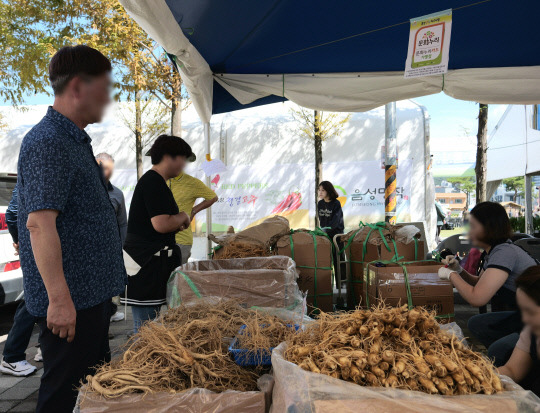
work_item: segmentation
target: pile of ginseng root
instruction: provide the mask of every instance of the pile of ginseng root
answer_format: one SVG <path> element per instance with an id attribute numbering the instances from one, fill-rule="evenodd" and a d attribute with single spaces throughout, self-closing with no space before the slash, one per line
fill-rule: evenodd
<path id="1" fill-rule="evenodd" d="M 228 351 L 229 342 L 238 332 L 242 325 L 247 325 L 245 336 L 242 343 L 246 348 L 254 350 L 263 346 L 273 346 L 287 338 L 294 330 L 290 328 L 290 323 L 261 312 L 243 308 L 236 302 L 231 300 L 210 304 L 202 301 L 193 305 L 184 305 L 167 311 L 155 321 L 144 324 L 128 343 L 122 356 L 100 367 L 93 376 L 87 376 L 86 390 L 110 398 L 132 393 L 178 392 L 197 387 L 219 392 L 229 390 L 248 391 L 257 390 L 257 379 L 265 372 L 260 369 L 245 369 L 235 364 Z"/>
<path id="2" fill-rule="evenodd" d="M 249 243 L 237 242 L 231 242 L 231 243 L 224 245 L 218 256 L 214 259 L 225 259 L 240 258 L 261 257 L 265 257 L 270 255 L 270 251 L 262 245 L 253 244 Z"/>
<path id="3" fill-rule="evenodd" d="M 365 386 L 398 388 L 445 395 L 490 394 L 501 392 L 503 388 L 491 362 L 480 354 L 473 351 L 454 335 L 440 329 L 433 314 L 420 307 L 408 310 L 407 306 L 392 308 L 381 305 L 369 311 L 359 310 L 350 313 L 322 314 L 317 321 L 289 339 L 285 359 L 298 365 L 304 370 L 319 373 Z"/>

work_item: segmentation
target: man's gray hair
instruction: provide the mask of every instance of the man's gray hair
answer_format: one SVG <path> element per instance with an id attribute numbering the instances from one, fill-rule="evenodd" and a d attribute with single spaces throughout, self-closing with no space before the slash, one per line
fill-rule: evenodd
<path id="1" fill-rule="evenodd" d="M 110 161 L 114 162 L 114 160 L 112 156 L 107 153 L 103 152 L 96 155 L 96 160 L 101 161 Z"/>

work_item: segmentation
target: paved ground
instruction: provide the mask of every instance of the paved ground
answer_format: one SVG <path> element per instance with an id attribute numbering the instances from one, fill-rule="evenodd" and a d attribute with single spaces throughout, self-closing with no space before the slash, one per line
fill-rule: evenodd
<path id="1" fill-rule="evenodd" d="M 40 378 L 43 372 L 43 367 L 42 363 L 38 363 L 33 360 L 37 350 L 36 346 L 38 342 L 38 328 L 36 325 L 27 353 L 27 360 L 32 364 L 38 367 L 38 371 L 32 376 L 25 378 L 18 378 L 11 376 L 0 374 L 0 412 L 23 412 L 27 413 L 34 412 L 37 400 L 37 394 Z M 128 317 L 127 321 L 117 322 L 111 324 L 110 331 L 114 337 L 111 341 L 111 348 L 113 352 L 113 357 L 121 352 L 120 348 L 125 342 L 127 338 L 127 334 L 131 329 L 131 313 L 128 308 Z M 3 350 L 6 337 L 4 336 L 9 331 L 16 306 L 0 307 L 0 331 L 2 334 L 0 346 L 0 351 Z M 471 308 L 470 306 L 462 304 L 456 304 L 456 322 L 464 329 L 465 336 L 470 337 L 470 335 L 466 329 L 466 323 L 469 317 L 478 313 L 477 309 Z M 484 347 L 474 340 L 469 340 L 476 350 L 485 351 Z"/>
<path id="2" fill-rule="evenodd" d="M 21 378 L 0 374 L 0 412 L 20 412 L 29 413 L 35 411 L 40 378 L 43 372 L 43 363 L 33 361 L 37 351 L 38 335 L 39 329 L 36 325 L 27 352 L 27 360 L 38 368 L 37 372 L 31 376 L 26 378 Z M 127 334 L 132 328 L 131 313 L 128 308 L 128 320 L 119 322 L 111 323 L 110 331 L 113 336 L 110 343 L 113 356 L 121 351 L 120 348 L 125 342 L 127 338 Z M 8 332 L 11 326 L 16 306 L 6 306 L 0 308 L 0 351 L 2 351 L 6 340 L 5 336 Z"/>

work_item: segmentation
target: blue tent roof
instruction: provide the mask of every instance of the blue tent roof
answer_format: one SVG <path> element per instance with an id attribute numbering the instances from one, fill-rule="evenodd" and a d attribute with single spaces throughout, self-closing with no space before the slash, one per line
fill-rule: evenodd
<path id="1" fill-rule="evenodd" d="M 400 71 L 404 69 L 409 37 L 410 19 L 446 9 L 453 8 L 449 69 L 530 66 L 540 65 L 540 32 L 537 28 L 540 14 L 540 0 L 509 1 L 505 0 L 441 0 L 434 2 L 391 0 L 384 1 L 318 0 L 256 0 L 215 1 L 207 0 L 165 0 L 174 17 L 189 40 L 207 62 L 214 73 L 242 73 L 259 74 Z M 213 114 L 284 100 L 279 95 L 262 98 L 249 105 L 242 105 L 214 80 Z"/>

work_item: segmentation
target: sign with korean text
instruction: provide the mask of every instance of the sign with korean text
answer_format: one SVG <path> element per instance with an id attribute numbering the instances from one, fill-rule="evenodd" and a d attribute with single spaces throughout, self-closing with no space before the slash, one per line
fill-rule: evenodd
<path id="1" fill-rule="evenodd" d="M 452 9 L 443 11 L 420 17 L 411 19 L 410 33 L 407 58 L 404 77 L 409 78 L 445 74 L 448 70 L 448 65 L 450 42 L 452 18 Z"/>
<path id="2" fill-rule="evenodd" d="M 213 232 L 225 232 L 231 225 L 237 231 L 259 223 L 265 219 L 277 215 L 285 217 L 289 220 L 291 228 L 311 228 L 316 214 L 313 183 L 315 178 L 314 165 L 310 164 L 246 165 L 227 165 L 227 171 L 212 176 L 210 185 L 218 197 L 218 201 L 212 206 Z M 334 184 L 340 202 L 342 206 L 346 228 L 356 228 L 359 221 L 368 222 L 384 221 L 385 204 L 384 189 L 385 172 L 380 167 L 380 160 L 350 162 L 328 162 L 324 164 L 323 177 Z M 412 191 L 411 178 L 414 172 L 413 163 L 411 159 L 402 159 L 396 178 L 397 218 L 399 223 L 411 221 L 411 213 L 425 202 L 423 191 Z M 137 181 L 135 169 L 125 170 L 120 169 L 114 172 L 112 183 L 123 190 L 128 210 Z M 206 214 L 198 213 L 193 221 L 195 233 L 202 234 L 206 229 Z M 204 182 L 205 178 L 201 170 L 191 168 L 186 171 Z"/>

